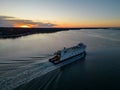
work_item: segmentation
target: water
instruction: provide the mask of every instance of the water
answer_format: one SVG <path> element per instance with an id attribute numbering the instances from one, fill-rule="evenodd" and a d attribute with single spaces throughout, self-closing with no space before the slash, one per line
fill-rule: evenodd
<path id="1" fill-rule="evenodd" d="M 88 29 L 82 30 L 72 30 L 46 34 L 36 34 L 19 38 L 15 39 L 0 39 L 0 71 L 1 79 L 7 77 L 11 76 L 11 73 L 8 73 L 14 71 L 13 75 L 17 75 L 16 74 L 15 72 L 22 71 L 18 73 L 22 73 L 26 68 L 31 74 L 30 70 L 36 73 L 41 70 L 41 71 L 46 70 L 47 67 L 46 64 L 48 59 L 54 52 L 63 48 L 64 47 L 70 47 L 79 43 L 80 42 L 82 42 L 87 45 L 87 55 L 85 59 L 86 60 L 78 61 L 65 67 L 61 68 L 49 73 L 46 75 L 38 78 L 34 80 L 29 83 L 22 86 L 16 89 L 25 90 L 31 90 L 36 89 L 40 90 L 44 89 L 48 90 L 52 89 L 53 90 L 67 90 L 96 89 L 100 90 L 107 89 L 120 89 L 119 85 L 120 77 L 120 39 L 120 31 L 111 29 L 109 30 L 99 29 L 86 30 Z M 35 75 L 31 76 L 35 78 Z M 47 64 L 49 65 L 48 66 L 53 66 L 51 65 Z M 19 74 L 22 75 L 24 74 Z"/>

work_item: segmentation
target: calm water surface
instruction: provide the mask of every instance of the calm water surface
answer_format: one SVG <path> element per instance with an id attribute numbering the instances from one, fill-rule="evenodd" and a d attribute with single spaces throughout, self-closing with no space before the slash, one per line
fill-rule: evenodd
<path id="1" fill-rule="evenodd" d="M 106 30 L 102 29 L 96 30 L 98 29 L 90 30 L 86 30 L 82 29 L 84 30 L 76 30 L 64 31 L 55 33 L 47 34 L 36 34 L 28 36 L 15 39 L 0 39 L 0 74 L 3 78 L 6 72 L 10 72 L 13 70 L 22 69 L 23 67 L 27 67 L 34 64 L 35 63 L 40 63 L 44 61 L 51 56 L 54 52 L 63 48 L 64 47 L 70 47 L 79 43 L 80 42 L 82 42 L 87 45 L 87 55 L 85 59 L 86 60 L 78 61 L 60 69 L 52 72 L 43 77 L 45 79 L 38 78 L 34 80 L 27 84 L 23 85 L 16 89 L 25 90 L 40 90 L 44 89 L 49 90 L 89 90 L 93 89 L 97 90 L 110 89 L 120 89 L 119 85 L 120 81 L 120 31 L 118 30 Z M 42 84 L 43 86 L 40 85 Z"/>

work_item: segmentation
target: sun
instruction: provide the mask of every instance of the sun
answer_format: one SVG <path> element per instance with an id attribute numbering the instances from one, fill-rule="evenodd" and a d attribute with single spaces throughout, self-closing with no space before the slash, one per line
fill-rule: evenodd
<path id="1" fill-rule="evenodd" d="M 19 27 L 24 28 L 32 28 L 28 25 L 22 25 Z"/>
<path id="2" fill-rule="evenodd" d="M 21 28 L 32 28 L 36 26 L 33 24 L 21 23 L 16 23 L 12 26 L 14 27 Z"/>

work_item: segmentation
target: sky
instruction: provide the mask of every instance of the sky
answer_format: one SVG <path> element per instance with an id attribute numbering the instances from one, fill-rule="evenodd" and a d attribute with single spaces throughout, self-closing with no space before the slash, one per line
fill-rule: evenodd
<path id="1" fill-rule="evenodd" d="M 0 27 L 120 27 L 120 0 L 0 0 Z"/>

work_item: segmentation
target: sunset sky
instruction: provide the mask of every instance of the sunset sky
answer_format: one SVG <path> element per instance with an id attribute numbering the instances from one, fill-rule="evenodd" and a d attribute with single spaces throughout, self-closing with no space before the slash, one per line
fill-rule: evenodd
<path id="1" fill-rule="evenodd" d="M 0 0 L 0 27 L 120 27 L 120 0 Z"/>

